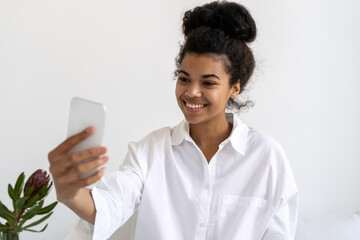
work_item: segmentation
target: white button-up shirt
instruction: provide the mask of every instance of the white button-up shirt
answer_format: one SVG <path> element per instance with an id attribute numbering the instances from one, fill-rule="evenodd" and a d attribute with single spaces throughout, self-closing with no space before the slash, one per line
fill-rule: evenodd
<path id="1" fill-rule="evenodd" d="M 209 163 L 189 134 L 189 125 L 185 120 L 173 128 L 166 127 L 153 132 L 137 143 L 130 143 L 128 153 L 119 171 L 103 177 L 97 186 L 91 192 L 97 209 L 93 235 L 94 240 L 106 239 L 132 216 L 135 210 L 138 209 L 135 236 L 135 240 L 239 240 L 288 240 L 294 238 L 297 220 L 298 198 L 298 191 L 286 156 L 278 142 L 266 135 L 246 126 L 234 114 L 227 114 L 228 121 L 234 124 L 231 135 L 219 145 L 218 150 Z"/>

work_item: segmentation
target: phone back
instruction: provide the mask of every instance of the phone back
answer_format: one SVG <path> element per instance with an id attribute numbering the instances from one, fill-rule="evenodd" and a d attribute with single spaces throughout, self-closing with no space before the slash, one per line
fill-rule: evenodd
<path id="1" fill-rule="evenodd" d="M 101 145 L 104 130 L 105 118 L 106 107 L 100 103 L 95 102 L 80 98 L 74 97 L 71 101 L 70 111 L 69 118 L 68 131 L 67 135 L 69 137 L 84 130 L 86 128 L 90 126 L 94 126 L 95 130 L 93 134 L 88 138 L 83 141 L 71 149 L 70 153 L 73 152 L 83 150 L 97 146 Z"/>

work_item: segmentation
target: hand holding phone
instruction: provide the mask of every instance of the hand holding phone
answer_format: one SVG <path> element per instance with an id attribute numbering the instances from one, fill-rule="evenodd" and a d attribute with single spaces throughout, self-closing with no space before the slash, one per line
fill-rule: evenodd
<path id="1" fill-rule="evenodd" d="M 48 154 L 48 158 L 50 165 L 49 169 L 53 179 L 57 196 L 57 200 L 65 204 L 75 211 L 76 209 L 82 209 L 85 199 L 91 200 L 91 195 L 85 187 L 94 183 L 103 176 L 105 168 L 101 166 L 107 163 L 109 158 L 104 155 L 107 151 L 105 147 L 101 146 L 101 139 L 104 131 L 105 111 L 105 107 L 100 104 L 82 99 L 74 98 L 71 103 L 69 120 L 68 133 L 69 137 L 65 141 L 61 143 Z M 89 159 L 96 159 L 96 160 L 84 162 Z M 76 211 L 80 217 L 81 212 Z"/>
<path id="2" fill-rule="evenodd" d="M 80 98 L 74 97 L 71 101 L 69 118 L 68 129 L 68 137 L 72 136 L 82 131 L 89 126 L 93 126 L 95 130 L 93 134 L 72 148 L 69 153 L 77 152 L 95 147 L 101 145 L 104 129 L 106 108 L 103 104 Z M 80 174 L 80 178 L 85 178 L 90 176 L 97 172 L 98 169 L 94 169 L 84 174 Z M 96 159 L 98 157 L 94 157 L 83 161 L 76 164 L 81 164 L 85 162 L 91 161 Z"/>

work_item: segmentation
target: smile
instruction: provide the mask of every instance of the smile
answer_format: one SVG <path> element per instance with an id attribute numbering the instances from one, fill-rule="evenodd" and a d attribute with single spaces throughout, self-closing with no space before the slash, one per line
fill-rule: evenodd
<path id="1" fill-rule="evenodd" d="M 185 103 L 186 107 L 190 108 L 191 109 L 199 109 L 203 108 L 207 106 L 207 104 L 195 104 L 189 103 L 185 101 L 182 101 Z"/>

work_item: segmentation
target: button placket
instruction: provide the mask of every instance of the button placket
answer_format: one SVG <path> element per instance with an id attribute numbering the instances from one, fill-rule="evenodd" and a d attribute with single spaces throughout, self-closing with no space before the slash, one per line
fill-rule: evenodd
<path id="1" fill-rule="evenodd" d="M 202 152 L 197 146 L 193 141 L 193 143 L 201 154 L 203 160 L 204 180 L 204 184 L 199 197 L 198 208 L 198 218 L 196 224 L 195 239 L 206 239 L 206 233 L 208 229 L 210 217 L 210 211 L 211 205 L 213 201 L 212 197 L 213 189 L 213 184 L 215 180 L 216 176 L 216 172 L 217 158 L 222 149 L 227 142 L 223 142 L 223 143 L 219 145 L 219 149 L 212 158 L 209 164 L 206 159 Z"/>
<path id="2" fill-rule="evenodd" d="M 209 214 L 212 197 L 211 198 L 212 191 L 212 187 L 210 174 L 209 169 L 210 169 L 208 165 L 204 165 L 204 183 L 199 198 L 199 208 L 197 225 L 197 229 L 195 235 L 196 235 L 196 239 L 205 239 L 206 237 L 207 224 L 209 219 Z"/>

